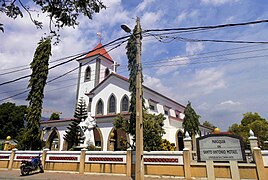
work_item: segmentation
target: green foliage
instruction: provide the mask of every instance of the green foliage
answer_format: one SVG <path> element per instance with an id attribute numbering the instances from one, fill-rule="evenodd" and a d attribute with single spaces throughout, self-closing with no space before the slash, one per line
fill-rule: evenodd
<path id="1" fill-rule="evenodd" d="M 267 144 L 266 144 L 263 142 L 268 140 L 268 122 L 257 113 L 248 112 L 244 114 L 243 115 L 243 119 L 241 120 L 241 124 L 234 124 L 229 127 L 228 131 L 231 132 L 236 135 L 241 136 L 245 144 L 249 144 L 249 140 L 248 140 L 250 128 L 254 133 L 254 135 L 258 138 L 259 142 L 259 146 L 264 149 L 264 148 L 267 149 Z"/>
<path id="2" fill-rule="evenodd" d="M 144 127 L 143 131 L 144 135 L 144 150 L 147 151 L 158 151 L 162 150 L 161 143 L 162 145 L 162 137 L 165 132 L 163 128 L 165 118 L 163 114 L 156 115 L 154 114 L 150 114 L 144 113 L 143 121 Z"/>
<path id="3" fill-rule="evenodd" d="M 80 122 L 85 120 L 87 117 L 87 109 L 86 102 L 82 99 L 84 98 L 80 98 L 76 108 L 75 110 L 74 117 L 78 119 L 79 119 Z"/>
<path id="4" fill-rule="evenodd" d="M 126 53 L 128 58 L 128 62 L 129 78 L 129 90 L 131 94 L 130 104 L 129 111 L 131 113 L 130 115 L 129 132 L 134 138 L 135 140 L 136 124 L 136 85 L 137 67 L 137 63 L 136 59 L 137 49 L 136 37 L 135 36 L 137 33 L 137 26 L 135 26 L 134 30 L 133 28 L 133 33 L 130 37 L 129 39 L 126 47 L 127 51 Z M 143 98 L 142 105 L 143 109 L 145 109 L 144 103 L 144 99 Z M 141 71 L 141 81 L 143 84 L 143 76 Z M 141 43 L 140 46 L 141 48 Z"/>
<path id="5" fill-rule="evenodd" d="M 40 41 L 38 46 L 35 52 L 33 61 L 31 62 L 31 66 L 32 72 L 28 87 L 30 90 L 27 100 L 29 101 L 28 113 L 26 118 L 27 122 L 26 130 L 23 138 L 27 149 L 35 150 L 36 149 L 40 149 L 41 142 L 40 141 L 40 125 L 39 121 L 41 117 L 42 106 L 44 94 L 44 89 L 46 82 L 48 74 L 48 64 L 49 58 L 51 54 L 51 39 L 47 38 Z"/>
<path id="6" fill-rule="evenodd" d="M 144 145 L 144 150 L 147 151 L 158 151 L 162 150 L 161 143 L 162 145 L 162 137 L 165 132 L 163 128 L 165 118 L 163 114 L 156 115 L 154 114 L 149 114 L 145 112 L 144 113 L 143 121 L 144 129 L 143 127 Z M 130 120 L 125 119 L 125 118 L 122 114 L 118 114 L 116 118 L 114 120 L 114 125 L 115 129 L 121 129 L 129 135 L 131 131 L 130 127 Z M 128 145 L 133 149 L 136 147 L 133 145 Z M 134 143 L 134 138 L 133 141 Z"/>
<path id="7" fill-rule="evenodd" d="M 176 149 L 176 147 L 174 143 L 170 143 L 167 139 L 163 139 L 162 142 L 161 146 L 163 151 L 175 151 Z"/>
<path id="8" fill-rule="evenodd" d="M 209 127 L 215 129 L 217 127 L 215 126 L 211 123 L 207 121 L 206 121 L 202 123 L 204 124 L 203 125 L 207 127 Z"/>
<path id="9" fill-rule="evenodd" d="M 248 112 L 247 113 L 243 114 L 243 119 L 241 120 L 241 124 L 244 126 L 246 126 L 257 120 L 261 120 L 262 121 L 266 119 L 261 118 L 259 114 L 255 112 L 256 113 Z"/>
<path id="10" fill-rule="evenodd" d="M 188 101 L 188 103 L 186 107 L 184 112 L 185 116 L 183 122 L 183 127 L 185 132 L 187 131 L 189 133 L 190 137 L 192 137 L 197 134 L 199 134 L 199 119 L 200 117 L 191 106 L 191 102 Z"/>
<path id="11" fill-rule="evenodd" d="M 68 143 L 68 149 L 74 146 L 77 146 L 80 142 L 79 132 L 80 132 L 78 125 L 79 123 L 87 118 L 87 109 L 85 101 L 84 102 L 83 98 L 80 98 L 76 108 L 75 110 L 74 117 L 77 119 L 74 119 L 72 123 L 67 127 L 66 134 L 65 133 L 64 138 Z"/>
<path id="12" fill-rule="evenodd" d="M 11 136 L 14 139 L 20 140 L 18 139 L 19 133 L 19 131 L 24 128 L 24 116 L 26 113 L 27 107 L 25 106 L 16 106 L 15 103 L 12 103 L 8 102 L 0 105 L 0 139 L 6 139 L 7 136 Z"/>
<path id="13" fill-rule="evenodd" d="M 101 9 L 106 8 L 100 0 L 87 0 L 65 1 L 57 1 L 37 0 L 33 0 L 35 5 L 34 9 L 41 9 L 41 12 L 46 14 L 50 21 L 50 29 L 51 33 L 56 33 L 52 29 L 51 25 L 54 24 L 55 28 L 59 29 L 65 26 L 75 26 L 79 24 L 77 20 L 80 14 L 87 16 L 91 20 L 94 13 L 99 13 Z M 22 8 L 29 14 L 31 21 L 35 24 L 37 28 L 42 28 L 42 22 L 36 20 L 32 18 L 30 9 L 29 9 L 20 1 L 1 1 L 0 12 L 11 18 L 16 19 L 18 16 L 23 17 Z M 53 19 L 53 24 L 52 22 Z"/>
<path id="14" fill-rule="evenodd" d="M 60 115 L 57 113 L 53 112 L 50 117 L 50 120 L 59 120 L 60 119 Z"/>

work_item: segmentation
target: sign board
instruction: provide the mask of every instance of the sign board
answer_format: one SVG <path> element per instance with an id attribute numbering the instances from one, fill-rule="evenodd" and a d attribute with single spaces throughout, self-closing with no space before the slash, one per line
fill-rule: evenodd
<path id="1" fill-rule="evenodd" d="M 198 161 L 204 161 L 208 160 L 219 161 L 228 161 L 232 160 L 241 161 L 246 161 L 245 152 L 243 144 L 242 138 L 234 135 L 226 134 L 210 134 L 197 138 L 197 155 Z"/>

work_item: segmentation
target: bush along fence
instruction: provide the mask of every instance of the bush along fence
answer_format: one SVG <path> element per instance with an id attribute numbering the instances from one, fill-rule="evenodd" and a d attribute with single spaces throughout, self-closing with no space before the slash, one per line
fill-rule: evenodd
<path id="1" fill-rule="evenodd" d="M 253 162 L 239 162 L 235 161 L 221 162 L 208 161 L 202 162 L 197 162 L 193 156 L 191 144 L 186 142 L 186 146 L 183 151 L 160 151 L 144 152 L 144 168 L 145 176 L 157 176 L 162 177 L 166 176 L 173 177 L 181 177 L 186 179 L 199 178 L 206 178 L 210 180 L 218 178 L 241 179 L 253 179 L 266 180 L 268 176 L 268 151 L 262 151 L 257 147 L 252 147 L 253 157 Z M 45 170 L 54 171 L 61 171 L 74 172 L 82 174 L 87 173 L 104 173 L 118 175 L 118 174 L 131 177 L 134 173 L 135 169 L 135 151 L 87 151 L 87 149 L 81 149 L 81 151 L 50 151 L 49 149 L 45 149 L 42 151 L 22 151 L 15 149 L 11 151 L 0 151 L 0 169 L 19 169 L 20 163 L 23 160 L 29 160 L 34 156 L 38 156 L 41 152 L 42 156 L 42 162 Z M 250 145 L 255 145 L 257 144 L 251 141 Z"/>

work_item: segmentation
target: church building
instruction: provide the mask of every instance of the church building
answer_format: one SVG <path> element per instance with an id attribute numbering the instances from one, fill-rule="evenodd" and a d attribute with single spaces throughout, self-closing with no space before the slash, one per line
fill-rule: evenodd
<path id="1" fill-rule="evenodd" d="M 86 103 L 88 111 L 96 120 L 97 126 L 94 130 L 94 139 L 96 148 L 103 151 L 122 150 L 120 140 L 124 139 L 125 140 L 132 144 L 132 139 L 121 130 L 115 130 L 113 126 L 113 120 L 118 113 L 122 113 L 126 118 L 130 117 L 128 111 L 130 103 L 130 95 L 128 78 L 122 76 L 116 73 L 117 64 L 111 57 L 103 47 L 101 43 L 99 43 L 92 52 L 89 53 L 84 57 L 78 60 L 79 66 L 78 81 L 76 98 L 78 102 L 81 97 Z M 182 127 L 185 106 L 166 96 L 158 92 L 157 89 L 153 89 L 143 85 L 143 97 L 145 100 L 145 105 L 148 110 L 148 113 L 155 114 L 163 113 L 165 117 L 164 124 L 164 129 L 166 133 L 163 135 L 163 139 L 166 139 L 175 144 L 177 150 L 183 150 L 183 135 L 184 131 Z M 46 147 L 52 150 L 67 150 L 68 146 L 63 137 L 66 133 L 65 131 L 73 119 L 63 119 L 59 120 L 41 121 L 41 125 L 43 128 L 42 138 L 46 143 Z M 201 135 L 209 134 L 212 130 L 212 129 L 200 125 Z"/>

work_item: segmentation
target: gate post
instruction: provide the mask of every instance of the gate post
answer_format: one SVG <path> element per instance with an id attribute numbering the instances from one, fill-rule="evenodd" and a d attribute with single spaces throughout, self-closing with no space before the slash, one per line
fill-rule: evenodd
<path id="1" fill-rule="evenodd" d="M 265 173 L 264 163 L 263 160 L 261 152 L 261 149 L 257 147 L 255 147 L 254 149 L 253 147 L 253 152 L 254 158 L 256 165 L 257 171 L 257 175 L 259 180 L 263 180 L 267 179 L 267 177 Z"/>
<path id="2" fill-rule="evenodd" d="M 15 154 L 18 149 L 14 148 L 14 150 L 13 148 L 10 156 L 10 158 L 8 166 L 8 170 L 12 170 L 14 159 L 15 158 Z"/>
<path id="3" fill-rule="evenodd" d="M 191 161 L 191 154 L 190 156 L 191 151 L 187 148 L 184 148 L 183 151 L 183 157 L 184 169 L 185 179 L 191 179 L 191 163 L 190 165 Z"/>

